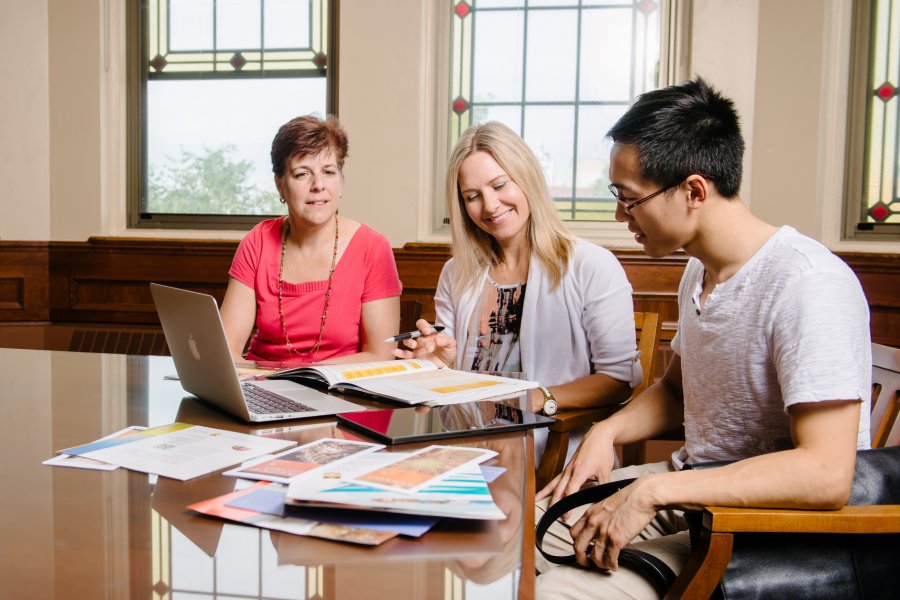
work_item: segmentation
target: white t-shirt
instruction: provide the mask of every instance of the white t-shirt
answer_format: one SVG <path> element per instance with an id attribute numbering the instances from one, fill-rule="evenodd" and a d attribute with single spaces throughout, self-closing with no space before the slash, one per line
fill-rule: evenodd
<path id="1" fill-rule="evenodd" d="M 679 327 L 671 347 L 681 357 L 686 444 L 672 456 L 679 469 L 684 463 L 738 459 L 793 448 L 787 408 L 795 404 L 833 400 L 861 400 L 858 448 L 870 447 L 869 421 L 871 385 L 871 351 L 868 304 L 857 278 L 846 264 L 820 244 L 785 225 L 732 277 L 712 290 L 700 310 L 704 266 L 698 259 L 690 259 L 679 287 Z"/>

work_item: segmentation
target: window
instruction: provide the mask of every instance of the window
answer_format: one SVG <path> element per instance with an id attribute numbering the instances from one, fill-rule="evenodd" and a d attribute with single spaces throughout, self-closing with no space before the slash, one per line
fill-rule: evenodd
<path id="1" fill-rule="evenodd" d="M 851 90 L 849 96 L 847 184 L 845 196 L 844 234 L 846 238 L 878 240 L 900 240 L 900 96 L 900 4 L 899 0 L 858 0 L 855 4 L 853 54 L 851 60 Z"/>
<path id="2" fill-rule="evenodd" d="M 333 112 L 333 63 L 332 0 L 143 0 L 129 4 L 129 95 L 128 186 L 130 227 L 208 228 L 246 228 L 265 217 L 284 213 L 275 190 L 269 156 L 270 143 L 279 125 L 300 114 Z"/>
<path id="3" fill-rule="evenodd" d="M 451 73 L 449 89 L 449 144 L 450 148 L 468 126 L 491 120 L 502 121 L 522 136 L 541 161 L 551 193 L 563 218 L 569 221 L 613 221 L 616 203 L 607 190 L 610 143 L 604 135 L 639 94 L 676 80 L 661 57 L 671 62 L 685 49 L 669 52 L 667 43 L 681 36 L 674 35 L 677 2 L 643 0 L 451 0 Z M 442 194 L 435 215 L 445 216 Z"/>

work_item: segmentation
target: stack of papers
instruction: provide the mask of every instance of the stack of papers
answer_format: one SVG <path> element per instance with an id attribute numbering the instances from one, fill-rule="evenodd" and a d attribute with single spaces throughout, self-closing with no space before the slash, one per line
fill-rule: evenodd
<path id="1" fill-rule="evenodd" d="M 371 453 L 344 464 L 339 478 L 304 478 L 291 483 L 286 496 L 286 503 L 296 506 L 316 506 L 349 507 L 406 514 L 485 520 L 504 520 L 505 515 L 494 502 L 479 464 L 496 455 L 493 451 L 459 446 L 431 446 L 412 453 Z"/>
<path id="2" fill-rule="evenodd" d="M 116 470 L 120 466 L 108 463 L 80 456 L 61 453 L 43 462 L 44 465 L 70 467 L 97 470 Z M 102 440 L 123 436 L 131 435 L 138 431 L 142 431 L 148 428 L 140 426 L 130 426 L 102 438 Z"/>
<path id="3" fill-rule="evenodd" d="M 284 486 L 260 481 L 251 487 L 202 502 L 192 504 L 186 507 L 200 513 L 262 528 L 283 531 L 289 533 L 367 545 L 378 545 L 398 535 L 399 531 L 381 529 L 374 527 L 360 519 L 341 522 L 323 518 L 310 518 L 287 516 L 283 514 Z M 282 514 L 268 514 L 259 508 L 281 512 Z M 272 502 L 273 494 L 276 500 Z"/>
<path id="4" fill-rule="evenodd" d="M 430 446 L 414 452 L 381 452 L 383 445 L 329 437 L 299 446 L 294 442 L 181 423 L 147 429 L 131 427 L 91 443 L 63 450 L 46 464 L 80 465 L 89 468 L 115 468 L 119 466 L 184 481 L 240 463 L 244 464 L 223 474 L 237 478 L 235 491 L 187 506 L 193 511 L 231 521 L 288 533 L 371 546 L 379 545 L 398 536 L 418 538 L 444 517 L 475 520 L 504 520 L 506 516 L 493 501 L 488 484 L 505 470 L 480 465 L 497 454 L 490 450 L 461 446 Z"/>
<path id="5" fill-rule="evenodd" d="M 487 483 L 504 471 L 499 468 L 480 468 L 480 463 L 494 456 L 494 451 L 457 446 L 432 446 L 412 453 L 378 452 L 381 445 L 325 438 L 225 473 L 235 477 L 264 480 L 238 491 L 191 505 L 187 508 L 204 514 L 259 527 L 296 534 L 367 545 L 377 545 L 397 536 L 419 537 L 444 517 L 501 521 L 507 517 L 493 502 Z"/>

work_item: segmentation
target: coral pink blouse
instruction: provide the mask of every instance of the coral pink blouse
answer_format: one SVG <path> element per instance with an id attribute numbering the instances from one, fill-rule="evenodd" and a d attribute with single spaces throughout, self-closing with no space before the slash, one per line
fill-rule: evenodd
<path id="1" fill-rule="evenodd" d="M 316 358 L 310 351 L 318 338 L 328 280 L 297 283 L 283 282 L 283 307 L 289 336 L 294 352 L 287 348 L 278 310 L 278 275 L 280 262 L 282 217 L 261 222 L 242 239 L 228 274 L 255 290 L 257 306 L 256 323 L 257 331 L 251 342 L 247 356 L 249 360 L 313 362 L 320 361 L 361 351 L 361 306 L 367 302 L 400 295 L 402 288 L 390 244 L 386 238 L 364 224 L 355 232 L 334 270 L 332 292 L 321 343 Z"/>

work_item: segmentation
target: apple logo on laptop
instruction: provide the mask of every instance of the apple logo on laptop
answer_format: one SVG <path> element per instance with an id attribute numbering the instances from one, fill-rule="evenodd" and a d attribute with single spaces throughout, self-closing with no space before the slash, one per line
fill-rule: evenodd
<path id="1" fill-rule="evenodd" d="M 200 361 L 201 359 L 198 347 L 196 342 L 192 333 L 189 334 L 188 343 L 189 348 L 195 360 Z"/>

